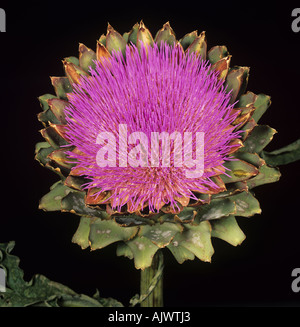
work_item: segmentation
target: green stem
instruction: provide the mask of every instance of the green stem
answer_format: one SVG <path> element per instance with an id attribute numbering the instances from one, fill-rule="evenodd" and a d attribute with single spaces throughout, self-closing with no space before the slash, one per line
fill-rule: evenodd
<path id="1" fill-rule="evenodd" d="M 153 258 L 151 266 L 141 271 L 140 290 L 141 297 L 146 297 L 140 304 L 141 307 L 163 307 L 163 255 L 161 251 L 158 251 Z"/>

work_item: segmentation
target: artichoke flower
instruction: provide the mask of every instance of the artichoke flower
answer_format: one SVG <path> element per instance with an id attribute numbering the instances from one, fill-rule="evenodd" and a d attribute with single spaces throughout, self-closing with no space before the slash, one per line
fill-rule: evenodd
<path id="1" fill-rule="evenodd" d="M 39 207 L 46 211 L 70 212 L 80 216 L 80 223 L 72 241 L 84 248 L 100 249 L 118 241 L 117 255 L 134 259 L 135 268 L 143 270 L 151 265 L 155 253 L 162 248 L 169 249 L 179 263 L 196 258 L 209 263 L 214 252 L 211 239 L 217 237 L 237 247 L 246 238 L 235 217 L 248 217 L 261 213 L 260 205 L 253 192 L 254 187 L 268 183 L 276 182 L 280 176 L 279 169 L 268 165 L 263 158 L 263 150 L 272 139 L 276 131 L 267 125 L 259 125 L 258 121 L 271 104 L 269 96 L 246 91 L 250 67 L 236 66 L 230 67 L 231 56 L 225 46 L 214 46 L 208 50 L 205 33 L 192 32 L 185 35 L 178 41 L 168 22 L 153 37 L 142 21 L 133 26 L 130 32 L 121 35 L 108 24 L 107 34 L 101 36 L 94 51 L 79 43 L 79 57 L 68 57 L 63 60 L 65 77 L 50 77 L 56 95 L 47 94 L 38 97 L 43 111 L 37 115 L 45 127 L 40 131 L 46 142 L 39 142 L 36 147 L 36 158 L 42 165 L 56 173 L 60 179 L 41 200 Z M 188 164 L 197 162 L 191 158 L 183 163 L 180 150 L 188 146 L 192 149 L 197 149 L 196 133 L 202 133 L 204 141 L 202 149 L 203 166 L 197 171 Z M 154 159 L 160 158 L 153 166 L 153 156 L 145 155 L 151 147 L 150 139 L 157 145 Z M 183 142 L 176 142 L 176 136 L 188 135 Z M 105 141 L 102 133 L 109 133 L 113 141 Z M 161 160 L 167 148 L 170 154 L 166 161 Z M 113 148 L 115 156 L 103 152 Z M 145 135 L 150 143 L 141 142 Z M 125 132 L 125 138 L 120 138 L 121 131 Z"/>

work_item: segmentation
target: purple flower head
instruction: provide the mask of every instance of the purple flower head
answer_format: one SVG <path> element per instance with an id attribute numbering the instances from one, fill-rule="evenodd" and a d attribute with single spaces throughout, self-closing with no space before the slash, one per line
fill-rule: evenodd
<path id="1" fill-rule="evenodd" d="M 119 211 L 126 205 L 128 212 L 135 212 L 148 206 L 150 211 L 156 212 L 163 206 L 167 204 L 175 210 L 186 200 L 195 199 L 197 193 L 217 193 L 224 190 L 213 177 L 225 173 L 224 162 L 228 159 L 233 147 L 233 141 L 239 137 L 236 126 L 231 125 L 238 113 L 233 111 L 233 104 L 229 104 L 231 95 L 224 88 L 223 81 L 208 63 L 193 53 L 184 54 L 181 48 L 161 43 L 161 46 L 146 47 L 141 44 L 140 49 L 133 45 L 127 46 L 125 56 L 120 52 L 114 52 L 110 58 L 95 62 L 95 69 L 91 69 L 91 76 L 82 78 L 79 84 L 73 84 L 73 93 L 69 94 L 69 105 L 67 109 L 67 118 L 68 124 L 66 134 L 69 143 L 77 148 L 77 152 L 69 152 L 70 157 L 77 160 L 75 169 L 90 180 L 84 187 L 93 191 L 95 198 L 104 192 L 108 195 L 103 203 L 110 203 L 111 207 Z M 186 158 L 187 148 L 190 152 L 190 162 Z M 193 174 L 198 166 L 198 174 Z M 202 164 L 197 166 L 198 159 Z"/>

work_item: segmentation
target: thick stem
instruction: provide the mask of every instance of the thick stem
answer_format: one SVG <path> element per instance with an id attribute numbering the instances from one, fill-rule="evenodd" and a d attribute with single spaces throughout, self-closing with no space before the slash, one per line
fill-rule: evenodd
<path id="1" fill-rule="evenodd" d="M 147 296 L 140 304 L 141 307 L 163 307 L 163 255 L 161 251 L 158 251 L 155 255 L 152 262 L 151 266 L 141 271 L 140 290 L 141 296 Z"/>

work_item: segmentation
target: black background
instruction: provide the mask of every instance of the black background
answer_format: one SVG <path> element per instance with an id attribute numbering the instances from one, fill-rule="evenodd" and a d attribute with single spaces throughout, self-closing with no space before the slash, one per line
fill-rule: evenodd
<path id="1" fill-rule="evenodd" d="M 127 305 L 130 298 L 139 291 L 139 271 L 135 270 L 132 260 L 115 255 L 116 246 L 112 245 L 100 251 L 83 250 L 71 241 L 80 219 L 72 214 L 53 212 L 48 213 L 38 210 L 38 201 L 57 180 L 57 176 L 41 166 L 34 159 L 34 144 L 43 140 L 38 131 L 43 127 L 35 118 L 40 109 L 37 96 L 47 93 L 54 93 L 48 76 L 63 76 L 62 58 L 77 54 L 79 41 L 95 50 L 96 41 L 102 33 L 106 33 L 107 21 L 121 33 L 129 31 L 134 24 L 142 19 L 153 35 L 169 20 L 178 38 L 193 30 L 206 31 L 208 47 L 226 44 L 232 57 L 232 65 L 251 66 L 248 90 L 271 95 L 272 105 L 259 123 L 269 125 L 278 131 L 267 150 L 274 150 L 299 139 L 300 107 L 299 99 L 300 55 L 300 33 L 294 33 L 291 29 L 291 12 L 298 4 L 291 2 L 262 2 L 205 1 L 144 2 L 82 1 L 21 3 L 11 1 L 0 5 L 7 13 L 7 33 L 0 33 L 1 93 L 0 99 L 1 121 L 1 190 L 0 242 L 17 241 L 14 253 L 21 258 L 21 267 L 25 272 L 25 279 L 29 280 L 36 273 L 44 274 L 51 279 L 69 286 L 77 292 L 93 295 L 97 287 L 103 297 L 114 297 Z M 211 264 L 196 260 L 179 265 L 169 252 L 165 251 L 165 277 L 164 281 L 165 303 L 166 307 L 225 306 L 294 306 L 300 304 L 300 293 L 294 293 L 291 288 L 292 270 L 300 265 L 299 163 L 293 163 L 281 168 L 282 177 L 279 182 L 258 187 L 255 192 L 261 204 L 263 214 L 248 218 L 239 218 L 238 222 L 247 237 L 241 246 L 233 247 L 218 239 L 212 239 L 215 250 Z"/>

